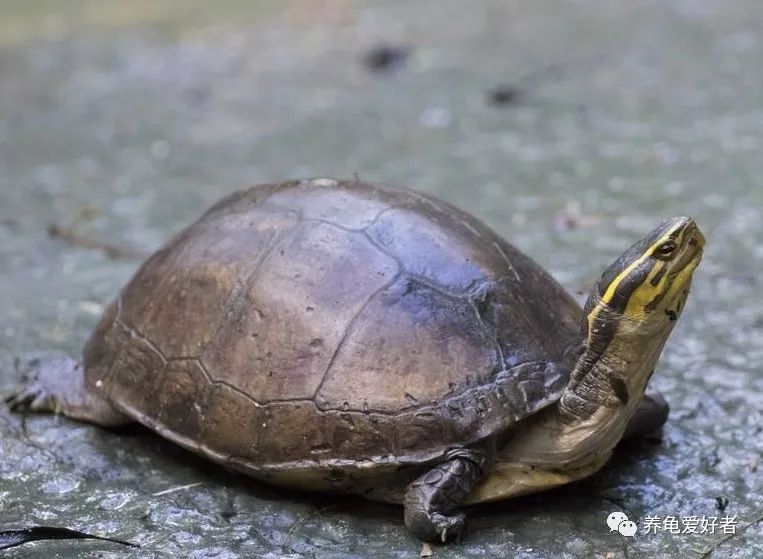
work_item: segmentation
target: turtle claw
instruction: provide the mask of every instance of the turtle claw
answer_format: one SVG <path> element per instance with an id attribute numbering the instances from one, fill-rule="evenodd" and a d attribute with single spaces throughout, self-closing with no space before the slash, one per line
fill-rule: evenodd
<path id="1" fill-rule="evenodd" d="M 466 519 L 465 514 L 460 513 L 450 516 L 446 516 L 438 513 L 434 513 L 431 518 L 432 523 L 439 534 L 443 544 L 450 542 L 460 542 L 464 534 L 465 530 Z"/>
<path id="2" fill-rule="evenodd" d="M 55 397 L 46 391 L 39 383 L 33 381 L 28 384 L 22 385 L 12 389 L 11 393 L 3 399 L 11 411 L 16 413 L 35 412 L 46 412 L 55 411 L 56 407 L 56 401 Z"/>
<path id="3" fill-rule="evenodd" d="M 36 413 L 57 412 L 59 407 L 59 401 L 55 393 L 56 387 L 55 381 L 58 369 L 44 367 L 39 359 L 33 359 L 27 363 L 21 364 L 16 364 L 16 371 L 22 373 L 20 383 L 10 389 L 9 393 L 4 396 L 3 400 L 12 412 L 21 413 L 38 412 Z"/>

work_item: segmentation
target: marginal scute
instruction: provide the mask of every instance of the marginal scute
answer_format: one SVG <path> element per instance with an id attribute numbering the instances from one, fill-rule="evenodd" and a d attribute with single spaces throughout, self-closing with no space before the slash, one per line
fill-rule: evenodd
<path id="1" fill-rule="evenodd" d="M 208 386 L 204 398 L 205 418 L 197 438 L 204 444 L 227 456 L 243 456 L 252 461 L 260 461 L 264 459 L 260 442 L 265 431 L 262 426 L 266 417 L 266 410 L 247 396 L 225 384 L 213 383 Z"/>
<path id="2" fill-rule="evenodd" d="M 357 453 L 361 456 L 396 455 L 395 428 L 389 417 L 370 414 L 339 412 L 319 412 L 312 401 L 289 401 L 272 403 L 263 405 L 253 401 L 239 391 L 225 384 L 213 383 L 206 391 L 203 401 L 205 416 L 197 439 L 202 443 L 229 457 L 238 469 L 256 468 L 256 464 L 321 461 Z M 288 444 L 283 444 L 282 433 L 300 433 Z"/>
<path id="3" fill-rule="evenodd" d="M 456 434 L 452 424 L 442 420 L 442 416 L 433 410 L 424 410 L 424 411 L 407 416 L 405 421 L 396 422 L 396 436 L 400 457 L 415 456 L 425 449 L 431 448 L 433 441 L 444 442 L 446 445 L 454 440 Z"/>
<path id="4" fill-rule="evenodd" d="M 361 459 L 393 454 L 397 448 L 394 436 L 394 428 L 390 429 L 391 425 L 389 419 L 382 416 L 375 417 L 367 414 L 352 412 L 331 411 L 323 414 L 324 424 L 330 428 L 331 435 L 330 442 L 331 456 L 341 456 L 354 455 Z"/>
<path id="5" fill-rule="evenodd" d="M 185 437 L 194 437 L 198 435 L 205 419 L 204 392 L 209 382 L 199 362 L 194 359 L 170 360 L 166 365 L 156 389 L 156 408 L 154 419 L 175 433 Z"/>
<path id="6" fill-rule="evenodd" d="M 278 403 L 268 408 L 268 417 L 263 421 L 260 448 L 260 460 L 268 460 L 270 456 L 279 456 L 286 462 L 296 461 L 321 457 L 312 451 L 327 444 L 331 446 L 334 442 L 331 437 L 331 431 L 327 427 L 325 418 L 316 417 L 316 408 L 312 401 Z M 282 438 L 284 433 L 294 433 L 295 436 L 290 437 L 289 444 L 284 445 Z"/>
<path id="7" fill-rule="evenodd" d="M 112 369 L 121 353 L 122 344 L 129 343 L 129 333 L 116 322 L 120 301 L 115 299 L 106 309 L 88 341 L 85 345 L 82 352 L 85 378 L 88 388 L 98 394 L 103 394 L 103 389 L 106 383 L 111 381 Z"/>
<path id="8" fill-rule="evenodd" d="M 132 331 L 124 330 L 121 334 L 121 341 L 116 350 L 118 355 L 113 366 L 102 383 L 102 389 L 110 400 L 121 406 L 128 406 L 133 409 L 156 411 L 157 407 L 157 390 L 166 361 L 153 344 Z M 88 367 L 86 359 L 84 366 Z"/>

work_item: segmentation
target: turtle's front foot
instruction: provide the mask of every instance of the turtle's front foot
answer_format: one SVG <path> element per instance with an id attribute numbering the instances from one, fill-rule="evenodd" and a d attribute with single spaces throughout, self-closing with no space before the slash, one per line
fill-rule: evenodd
<path id="1" fill-rule="evenodd" d="M 462 513 L 457 513 L 449 516 L 438 513 L 423 514 L 424 516 L 406 514 L 406 526 L 420 539 L 427 541 L 435 541 L 443 543 L 454 542 L 460 542 L 464 535 L 466 524 L 466 516 Z"/>
<path id="2" fill-rule="evenodd" d="M 460 541 L 465 530 L 465 514 L 454 511 L 465 501 L 472 490 L 482 477 L 485 458 L 481 451 L 470 449 L 458 449 L 448 452 L 445 461 L 425 473 L 409 485 L 406 492 L 404 504 L 405 508 L 405 523 L 408 529 L 419 538 L 426 541 L 439 541 L 443 543 L 451 541 Z"/>

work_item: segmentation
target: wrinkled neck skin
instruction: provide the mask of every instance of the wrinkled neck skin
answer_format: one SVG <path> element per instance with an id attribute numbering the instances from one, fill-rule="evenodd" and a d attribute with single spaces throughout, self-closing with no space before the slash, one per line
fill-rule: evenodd
<path id="1" fill-rule="evenodd" d="M 617 324 L 616 329 L 604 330 L 592 336 L 572 373 L 570 382 L 558 404 L 530 418 L 526 427 L 513 430 L 512 437 L 501 450 L 499 460 L 557 470 L 578 468 L 609 455 L 622 436 L 628 422 L 635 412 L 651 374 L 674 324 L 662 311 L 649 320 L 641 321 L 620 317 L 616 321 L 600 313 L 603 324 Z"/>

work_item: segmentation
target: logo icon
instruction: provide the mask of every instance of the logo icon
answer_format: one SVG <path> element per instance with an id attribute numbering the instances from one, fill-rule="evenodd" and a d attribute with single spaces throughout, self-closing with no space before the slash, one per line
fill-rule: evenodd
<path id="1" fill-rule="evenodd" d="M 623 520 L 618 526 L 618 530 L 620 534 L 626 537 L 633 537 L 637 531 L 637 527 L 635 522 L 628 520 Z"/>
<path id="2" fill-rule="evenodd" d="M 628 537 L 633 537 L 637 531 L 637 527 L 635 522 L 629 520 L 625 513 L 617 511 L 610 514 L 607 518 L 606 522 L 610 529 L 610 532 L 617 531 L 623 536 Z"/>

